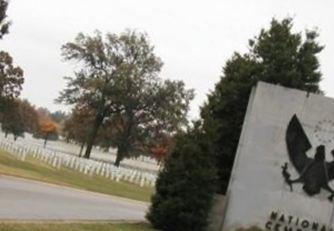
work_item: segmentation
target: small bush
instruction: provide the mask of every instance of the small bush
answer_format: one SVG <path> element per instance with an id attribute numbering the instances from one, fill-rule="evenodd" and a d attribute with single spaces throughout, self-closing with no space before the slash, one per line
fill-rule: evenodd
<path id="1" fill-rule="evenodd" d="M 156 192 L 152 199 L 152 204 L 148 213 L 147 218 L 155 228 L 165 231 L 200 231 L 205 230 L 208 222 L 208 215 L 210 210 L 213 197 L 216 187 L 216 171 L 211 156 L 209 148 L 199 131 L 195 129 L 185 134 L 181 135 L 177 137 L 176 145 L 174 150 L 168 159 L 164 168 L 159 175 L 156 186 Z"/>

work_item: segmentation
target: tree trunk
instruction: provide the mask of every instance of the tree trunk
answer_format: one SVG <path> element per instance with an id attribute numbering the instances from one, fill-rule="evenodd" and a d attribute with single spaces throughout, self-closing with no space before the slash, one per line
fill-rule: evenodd
<path id="1" fill-rule="evenodd" d="M 121 153 L 120 152 L 118 149 L 116 159 L 114 165 L 114 166 L 119 167 L 120 163 L 123 159 L 123 154 Z"/>
<path id="2" fill-rule="evenodd" d="M 100 127 L 104 118 L 104 115 L 102 113 L 98 113 L 100 114 L 97 114 L 94 122 L 93 127 L 91 131 L 87 140 L 87 147 L 85 152 L 84 157 L 85 158 L 89 159 L 90 158 L 90 154 L 94 143 L 95 138 Z"/>
<path id="3" fill-rule="evenodd" d="M 110 146 L 108 144 L 105 148 L 104 146 L 103 152 L 107 153 L 109 150 Z"/>
<path id="4" fill-rule="evenodd" d="M 114 165 L 117 167 L 119 167 L 120 163 L 125 157 L 127 153 L 128 149 L 127 151 L 127 143 L 123 143 L 119 145 L 118 144 L 116 159 Z"/>
<path id="5" fill-rule="evenodd" d="M 44 147 L 43 145 L 44 149 L 46 146 L 49 134 L 46 134 L 44 142 Z"/>
<path id="6" fill-rule="evenodd" d="M 130 146 L 130 138 L 131 130 L 133 125 L 131 122 L 133 118 L 133 116 L 130 112 L 128 115 L 128 121 L 130 121 L 126 127 L 125 131 L 121 136 L 121 138 L 117 146 L 117 154 L 116 159 L 114 165 L 118 167 L 119 167 L 120 163 L 124 158 L 129 156 Z"/>
<path id="7" fill-rule="evenodd" d="M 85 142 L 82 142 L 80 149 L 79 156 L 80 158 L 82 155 L 82 154 L 85 144 Z"/>

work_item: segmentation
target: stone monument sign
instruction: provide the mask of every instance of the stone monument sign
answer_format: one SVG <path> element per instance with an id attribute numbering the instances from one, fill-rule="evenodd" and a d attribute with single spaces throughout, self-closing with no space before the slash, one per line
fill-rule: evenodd
<path id="1" fill-rule="evenodd" d="M 226 205 L 223 231 L 256 226 L 264 230 L 279 231 L 300 231 L 304 230 L 317 231 L 329 231 L 334 230 L 334 144 L 334 99 L 297 90 L 269 84 L 260 81 L 251 94 L 244 122 L 226 199 Z"/>

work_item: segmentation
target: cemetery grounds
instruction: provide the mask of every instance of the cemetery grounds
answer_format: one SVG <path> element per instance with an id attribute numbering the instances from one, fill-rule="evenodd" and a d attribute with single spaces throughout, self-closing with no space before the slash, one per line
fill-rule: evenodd
<path id="1" fill-rule="evenodd" d="M 58 141 L 49 142 L 46 148 L 43 148 L 43 141 L 35 139 L 29 136 L 25 138 L 21 138 L 14 142 L 12 137 L 5 138 L 1 132 L 0 137 L 0 174 L 14 176 L 29 179 L 76 188 L 140 201 L 149 202 L 153 192 L 158 169 L 157 165 L 154 161 L 147 158 L 142 158 L 135 160 L 127 160 L 122 166 L 117 168 L 113 164 L 114 155 L 94 149 L 92 155 L 92 159 L 87 160 L 77 156 L 79 146 Z M 23 230 L 48 230 L 52 231 L 63 230 L 116 230 L 130 231 L 135 230 L 153 230 L 146 224 L 111 224 L 107 223 L 87 224 L 21 224 L 1 223 L 0 230 L 6 230 L 10 231 Z"/>

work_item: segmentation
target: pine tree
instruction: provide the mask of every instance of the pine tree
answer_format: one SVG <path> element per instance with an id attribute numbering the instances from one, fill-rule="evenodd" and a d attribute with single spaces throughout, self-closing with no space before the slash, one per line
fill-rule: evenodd
<path id="1" fill-rule="evenodd" d="M 259 35 L 253 39 L 249 41 L 249 53 L 243 54 L 235 53 L 231 59 L 227 62 L 223 69 L 223 73 L 220 80 L 216 85 L 214 91 L 209 95 L 207 103 L 202 107 L 201 114 L 204 130 L 211 142 L 217 166 L 220 183 L 220 192 L 225 193 L 229 180 L 239 139 L 251 89 L 258 81 L 263 81 L 289 87 L 316 93 L 321 93 L 319 86 L 321 75 L 319 68 L 318 54 L 324 48 L 316 42 L 318 35 L 315 31 L 306 31 L 305 36 L 301 33 L 292 33 L 293 24 L 292 19 L 288 18 L 281 21 L 273 19 L 269 29 L 262 29 Z"/>

